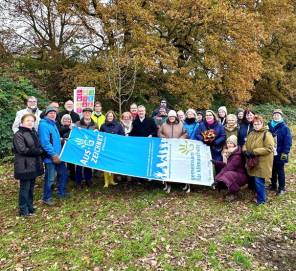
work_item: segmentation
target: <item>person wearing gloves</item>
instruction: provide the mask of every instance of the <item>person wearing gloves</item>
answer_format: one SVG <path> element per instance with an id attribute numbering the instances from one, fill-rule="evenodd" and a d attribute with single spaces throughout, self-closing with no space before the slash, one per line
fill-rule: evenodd
<path id="1" fill-rule="evenodd" d="M 219 106 L 218 112 L 218 116 L 217 114 L 218 119 L 224 127 L 226 125 L 227 121 L 226 122 L 227 114 L 227 110 L 225 106 L 221 106 L 220 108 Z"/>
<path id="2" fill-rule="evenodd" d="M 246 165 L 247 171 L 249 175 L 254 177 L 255 181 L 256 190 L 257 196 L 257 206 L 266 203 L 265 183 L 265 179 L 271 178 L 272 174 L 272 169 L 274 154 L 273 155 L 274 145 L 274 140 L 272 134 L 268 130 L 268 126 L 263 126 L 263 119 L 260 115 L 255 115 L 252 120 L 253 124 L 253 131 L 249 134 L 245 143 L 242 148 L 244 156 L 246 157 Z"/>
<path id="3" fill-rule="evenodd" d="M 223 161 L 210 160 L 211 162 L 217 166 L 223 168 L 220 172 L 215 178 L 215 185 L 218 189 L 220 191 L 223 187 L 227 187 L 229 195 L 225 199 L 225 201 L 230 202 L 237 200 L 237 194 L 241 187 L 248 183 L 248 176 L 245 168 L 243 156 L 241 147 L 237 145 L 237 137 L 234 135 L 232 135 L 226 139 L 226 145 L 222 152 Z"/>
<path id="4" fill-rule="evenodd" d="M 45 164 L 45 171 L 43 200 L 46 205 L 53 206 L 57 203 L 51 198 L 51 188 L 54 181 L 55 171 L 57 171 L 58 181 L 58 196 L 61 200 L 61 198 L 69 197 L 72 195 L 66 192 L 66 186 L 68 178 L 68 171 L 66 167 L 64 162 L 62 162 L 59 156 L 62 148 L 59 131 L 56 125 L 56 119 L 57 113 L 54 107 L 48 106 L 45 112 L 45 116 L 40 122 L 38 132 L 40 138 L 40 142 L 43 149 L 46 153 L 43 161 Z"/>
<path id="5" fill-rule="evenodd" d="M 168 114 L 168 119 L 162 124 L 157 133 L 158 137 L 162 138 L 166 138 L 170 139 L 175 138 L 181 138 L 185 139 L 189 137 L 188 136 L 185 128 L 182 122 L 177 118 L 177 114 L 174 110 L 170 110 Z M 169 192 L 170 194 L 171 187 L 170 183 L 166 182 L 165 181 L 165 186 L 164 190 L 166 190 L 168 194 Z"/>
<path id="6" fill-rule="evenodd" d="M 35 180 L 37 176 L 43 175 L 44 171 L 41 156 L 43 152 L 41 148 L 39 138 L 34 128 L 36 117 L 31 114 L 26 114 L 21 117 L 21 124 L 18 130 L 14 135 L 13 144 L 15 152 L 14 167 L 14 178 L 20 180 L 19 201 L 19 214 L 26 218 L 35 213 L 35 209 L 33 206 L 33 194 L 34 190 Z"/>
<path id="7" fill-rule="evenodd" d="M 277 190 L 277 181 L 279 185 L 277 195 L 281 195 L 285 193 L 285 174 L 284 167 L 287 162 L 288 164 L 288 158 L 292 144 L 292 140 L 291 133 L 289 128 L 283 119 L 283 113 L 281 109 L 276 109 L 273 113 L 273 120 L 268 123 L 269 130 L 276 139 L 277 145 L 276 152 L 274 158 L 272 170 L 272 174 L 271 183 L 267 188 L 269 190 Z"/>
<path id="8" fill-rule="evenodd" d="M 196 140 L 201 141 L 210 147 L 212 158 L 214 160 L 222 161 L 222 157 L 221 154 L 226 138 L 226 133 L 224 128 L 222 124 L 218 120 L 216 114 L 211 110 L 206 110 L 205 121 L 201 122 L 195 134 L 195 136 Z M 216 176 L 221 170 L 221 168 L 215 165 Z"/>
<path id="9" fill-rule="evenodd" d="M 195 138 L 195 133 L 200 124 L 197 119 L 197 115 L 195 110 L 190 108 L 190 109 L 187 110 L 185 114 L 185 119 L 183 120 L 183 124 L 185 128 L 189 139 L 194 140 Z"/>

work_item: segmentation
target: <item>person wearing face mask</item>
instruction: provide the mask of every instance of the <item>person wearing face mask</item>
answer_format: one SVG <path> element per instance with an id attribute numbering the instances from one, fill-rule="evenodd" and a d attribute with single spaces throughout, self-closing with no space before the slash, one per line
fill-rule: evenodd
<path id="1" fill-rule="evenodd" d="M 40 120 L 40 115 L 42 112 L 42 111 L 38 109 L 37 104 L 37 98 L 36 98 L 33 96 L 29 96 L 27 99 L 27 108 L 20 110 L 16 113 L 16 117 L 12 127 L 13 132 L 16 133 L 19 129 L 19 127 L 21 123 L 21 118 L 26 114 L 32 114 L 35 116 L 36 120 L 34 126 L 34 127 L 37 132 Z"/>
<path id="2" fill-rule="evenodd" d="M 69 114 L 71 116 L 72 122 L 73 123 L 75 123 L 80 120 L 80 119 L 79 115 L 75 112 L 74 111 L 74 105 L 73 101 L 69 100 L 68 100 L 64 105 L 65 110 L 62 111 L 58 113 L 58 119 L 60 123 L 62 118 L 65 114 Z"/>
<path id="3" fill-rule="evenodd" d="M 285 185 L 285 174 L 284 167 L 287 162 L 288 164 L 288 159 L 290 151 L 292 144 L 292 140 L 291 133 L 289 128 L 283 119 L 283 113 L 281 109 L 275 109 L 272 116 L 273 120 L 268 123 L 269 131 L 273 134 L 274 138 L 276 137 L 277 146 L 276 151 L 274 158 L 272 170 L 272 174 L 271 183 L 266 189 L 271 190 L 277 190 L 277 181 L 279 185 L 277 195 L 282 195 L 286 192 Z"/>

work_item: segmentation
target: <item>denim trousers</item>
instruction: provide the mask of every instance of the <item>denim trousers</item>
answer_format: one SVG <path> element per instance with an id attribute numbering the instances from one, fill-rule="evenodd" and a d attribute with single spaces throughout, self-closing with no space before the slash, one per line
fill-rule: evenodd
<path id="1" fill-rule="evenodd" d="M 54 181 L 55 173 L 55 171 L 57 171 L 58 181 L 58 196 L 61 197 L 65 195 L 66 193 L 66 186 L 68 178 L 68 171 L 66 166 L 64 162 L 59 163 L 61 164 L 47 163 L 45 163 L 45 178 L 44 189 L 43 200 L 47 201 L 47 200 L 51 199 L 51 187 Z"/>
<path id="2" fill-rule="evenodd" d="M 263 178 L 258 177 L 254 177 L 255 181 L 257 197 L 257 201 L 259 204 L 264 203 L 265 203 L 266 199 L 265 186 L 265 179 Z"/>
<path id="3" fill-rule="evenodd" d="M 279 186 L 279 190 L 285 190 L 285 173 L 284 168 L 285 164 L 283 163 L 273 163 L 272 174 L 271 182 L 272 188 L 276 189 L 277 187 L 277 181 L 278 179 Z"/>
<path id="4" fill-rule="evenodd" d="M 92 179 L 92 169 L 90 168 L 79 166 L 77 164 L 76 168 L 76 172 L 75 181 L 79 183 L 82 181 L 82 168 L 84 172 L 85 181 L 87 182 L 90 182 Z"/>
<path id="5" fill-rule="evenodd" d="M 33 193 L 35 182 L 35 178 L 31 179 L 25 180 L 20 180 L 19 200 L 19 205 L 20 215 L 27 215 L 29 212 L 30 211 L 32 212 L 34 210 L 33 205 Z"/>

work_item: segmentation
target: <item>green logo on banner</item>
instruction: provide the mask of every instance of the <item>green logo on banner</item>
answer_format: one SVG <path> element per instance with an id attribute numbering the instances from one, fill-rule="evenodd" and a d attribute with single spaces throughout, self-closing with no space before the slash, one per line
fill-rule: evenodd
<path id="1" fill-rule="evenodd" d="M 179 147 L 179 151 L 184 154 L 187 155 L 194 150 L 194 144 L 190 144 L 187 140 L 185 140 L 185 144 L 180 144 Z"/>

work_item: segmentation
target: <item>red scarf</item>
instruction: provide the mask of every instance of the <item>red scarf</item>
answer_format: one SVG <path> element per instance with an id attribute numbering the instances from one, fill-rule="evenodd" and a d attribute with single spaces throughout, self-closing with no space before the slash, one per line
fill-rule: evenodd
<path id="1" fill-rule="evenodd" d="M 132 114 L 130 111 L 130 113 L 133 118 L 134 120 L 138 114 L 139 113 Z"/>

